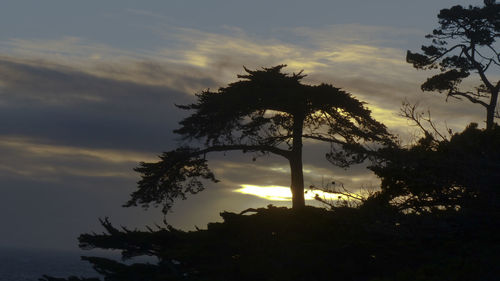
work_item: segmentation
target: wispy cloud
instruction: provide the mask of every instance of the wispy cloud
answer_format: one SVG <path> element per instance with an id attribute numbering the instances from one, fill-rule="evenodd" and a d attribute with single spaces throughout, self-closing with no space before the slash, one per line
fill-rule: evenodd
<path id="1" fill-rule="evenodd" d="M 131 171 L 140 161 L 156 161 L 156 157 L 151 153 L 143 153 L 131 151 L 104 149 L 93 149 L 71 146 L 66 146 L 48 143 L 46 141 L 22 137 L 0 136 L 0 150 L 2 153 L 2 158 L 0 161 L 0 173 L 7 177 L 17 177 L 29 178 L 48 181 L 57 181 L 71 176 L 82 177 L 102 177 L 125 178 L 136 178 L 136 174 Z"/>
<path id="2" fill-rule="evenodd" d="M 279 31 L 295 38 L 293 41 L 253 37 L 238 29 L 224 34 L 210 33 L 192 29 L 185 29 L 170 30 L 168 35 L 176 37 L 179 43 L 178 48 L 158 49 L 157 53 L 178 63 L 198 68 L 217 77 L 217 81 L 224 83 L 234 80 L 234 73 L 241 73 L 241 65 L 252 68 L 287 63 L 288 70 L 296 72 L 302 70 L 309 74 L 305 81 L 312 83 L 328 82 L 343 88 L 365 101 L 373 109 L 375 117 L 385 122 L 397 132 L 403 133 L 402 127 L 407 125 L 407 121 L 397 115 L 402 101 L 407 99 L 413 102 L 420 102 L 424 109 L 430 108 L 437 120 L 447 121 L 447 125 L 456 131 L 462 129 L 468 122 L 481 120 L 482 113 L 480 108 L 464 103 L 446 102 L 443 96 L 420 92 L 420 85 L 431 73 L 415 71 L 405 60 L 406 48 L 413 37 L 423 37 L 425 33 L 416 29 L 360 25 L 352 24 L 349 25 L 333 25 L 321 29 L 299 28 Z M 281 33 L 280 38 L 287 37 Z"/>
<path id="3" fill-rule="evenodd" d="M 406 37 L 422 35 L 418 30 L 356 25 L 335 25 L 319 29 L 301 28 L 277 31 L 283 33 L 275 38 L 263 38 L 249 34 L 240 29 L 228 28 L 221 33 L 205 32 L 196 29 L 172 27 L 159 31 L 158 36 L 168 36 L 172 42 L 167 46 L 158 45 L 146 50 L 128 50 L 73 37 L 65 37 L 58 40 L 14 39 L 0 44 L 0 49 L 5 55 L 0 58 L 0 105 L 3 109 L 0 113 L 0 136 L 14 135 L 29 139 L 43 138 L 52 140 L 57 147 L 47 147 L 21 142 L 24 146 L 15 146 L 4 138 L 3 147 L 41 159 L 44 153 L 53 157 L 67 157 L 71 152 L 77 156 L 103 162 L 119 159 L 116 163 L 146 160 L 139 154 L 132 156 L 121 151 L 156 151 L 167 150 L 176 145 L 172 132 L 182 113 L 172 105 L 192 101 L 192 94 L 207 88 L 221 86 L 235 80 L 235 74 L 242 73 L 242 66 L 257 68 L 281 64 L 289 65 L 288 71 L 306 71 L 306 83 L 330 83 L 343 88 L 368 104 L 376 118 L 389 126 L 392 131 L 403 135 L 408 133 L 408 122 L 398 116 L 400 104 L 405 98 L 422 103 L 423 109 L 429 107 L 437 120 L 448 120 L 448 126 L 458 130 L 471 120 L 481 119 L 482 111 L 466 103 L 454 102 L 446 103 L 441 96 L 420 93 L 419 86 L 428 74 L 417 72 L 404 61 Z M 307 180 L 315 184 L 325 177 L 334 177 L 352 186 L 367 185 L 377 180 L 363 168 L 353 168 L 350 172 L 334 171 L 323 159 L 324 151 L 309 159 Z M 230 169 L 228 161 L 222 161 L 214 166 L 227 179 L 227 185 L 236 186 L 245 182 L 261 181 L 254 184 L 269 185 L 287 185 L 288 177 L 276 176 L 282 171 L 287 171 L 288 167 L 276 161 L 275 170 L 261 171 L 260 179 L 248 173 L 248 167 Z M 284 178 L 279 182 L 268 182 L 274 178 Z M 295 40 L 285 40 L 289 35 Z M 136 14 L 142 11 L 129 11 Z"/>
<path id="4" fill-rule="evenodd" d="M 93 159 L 106 162 L 117 163 L 137 163 L 141 161 L 155 161 L 157 157 L 153 158 L 150 154 L 141 153 L 130 151 L 103 149 L 86 149 L 78 147 L 65 146 L 42 143 L 38 142 L 33 139 L 18 137 L 0 137 L 0 146 L 6 148 L 13 150 L 17 150 L 23 153 L 29 154 L 35 157 L 45 158 L 68 157 Z"/>

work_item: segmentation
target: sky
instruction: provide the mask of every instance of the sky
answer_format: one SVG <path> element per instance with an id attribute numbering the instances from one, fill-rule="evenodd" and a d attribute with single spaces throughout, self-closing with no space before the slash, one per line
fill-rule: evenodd
<path id="1" fill-rule="evenodd" d="M 236 80 L 236 74 L 243 74 L 243 66 L 252 69 L 287 64 L 286 72 L 303 71 L 308 75 L 302 82 L 310 84 L 328 83 L 341 88 L 368 104 L 375 118 L 383 123 L 406 144 L 414 140 L 419 131 L 398 114 L 402 102 L 419 103 L 421 110 L 430 110 L 438 126 L 460 131 L 473 120 L 483 126 L 484 109 L 466 102 L 446 101 L 442 95 L 421 92 L 420 85 L 431 73 L 414 70 L 405 60 L 406 50 L 418 51 L 421 45 L 429 42 L 423 37 L 436 27 L 438 10 L 456 5 L 482 5 L 482 1 L 423 0 L 419 1 L 399 0 L 255 1 L 137 1 L 113 0 L 103 1 L 49 0 L 45 1 L 3 0 L 0 12 L 0 172 L 0 247 L 76 250 L 79 233 L 102 232 L 97 218 L 109 217 L 113 223 L 134 228 L 161 222 L 164 218 L 159 209 L 122 208 L 140 177 L 132 170 L 141 162 L 156 161 L 158 154 L 175 148 L 182 143 L 172 131 L 187 113 L 176 108 L 174 104 L 186 104 L 195 101 L 195 94 L 206 89 L 216 89 Z M 252 163 L 251 156 L 238 153 L 210 155 L 209 164 L 221 182 L 208 185 L 206 191 L 174 204 L 173 212 L 164 217 L 168 223 L 185 230 L 205 227 L 209 221 L 220 221 L 219 213 L 224 210 L 238 212 L 251 207 L 262 207 L 267 205 L 290 206 L 290 202 L 278 196 L 268 199 L 235 191 L 256 190 L 271 186 L 289 187 L 288 163 L 278 157 L 260 158 Z M 329 146 L 309 142 L 304 148 L 305 184 L 319 186 L 332 180 L 343 183 L 351 190 L 377 187 L 378 179 L 361 164 L 345 170 L 334 167 L 323 157 Z"/>

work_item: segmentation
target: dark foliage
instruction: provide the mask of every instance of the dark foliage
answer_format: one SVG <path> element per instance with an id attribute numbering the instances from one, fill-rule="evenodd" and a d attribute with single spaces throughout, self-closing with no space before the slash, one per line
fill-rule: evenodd
<path id="1" fill-rule="evenodd" d="M 163 205 L 163 211 L 167 212 L 176 198 L 185 199 L 186 195 L 201 191 L 203 186 L 199 178 L 215 181 L 214 176 L 207 166 L 205 159 L 206 153 L 233 150 L 252 153 L 256 156 L 272 153 L 283 157 L 289 161 L 292 176 L 291 185 L 294 209 L 304 207 L 304 184 L 302 168 L 302 139 L 311 139 L 330 143 L 332 149 L 326 156 L 328 160 L 336 165 L 344 167 L 363 161 L 373 152 L 366 147 L 367 143 L 390 144 L 392 140 L 384 125 L 374 120 L 365 105 L 345 91 L 327 84 L 315 85 L 305 85 L 300 82 L 304 75 L 295 73 L 291 75 L 281 72 L 283 65 L 256 71 L 245 69 L 248 74 L 237 76 L 242 79 L 216 91 L 206 90 L 196 95 L 198 100 L 192 104 L 179 106 L 180 108 L 192 111 L 192 114 L 180 122 L 181 127 L 174 131 L 186 142 L 197 140 L 205 144 L 201 149 L 186 147 L 163 153 L 159 162 L 153 163 L 143 163 L 135 170 L 141 173 L 142 179 L 138 184 L 138 190 L 131 194 L 131 199 L 125 206 L 141 206 L 148 207 L 150 203 Z"/>
<path id="2" fill-rule="evenodd" d="M 94 257 L 82 257 L 84 261 L 90 262 L 105 281 L 207 280 L 253 280 L 274 281 L 331 280 L 412 281 L 447 280 L 496 280 L 500 273 L 498 265 L 500 248 L 500 214 L 498 206 L 498 188 L 500 157 L 500 126 L 490 130 L 480 130 L 472 123 L 467 129 L 448 140 L 438 141 L 427 135 L 411 148 L 382 150 L 385 160 L 373 168 L 383 180 L 382 191 L 374 194 L 357 207 L 336 207 L 332 210 L 309 207 L 294 209 L 272 207 L 247 210 L 239 214 L 222 212 L 223 223 L 209 223 L 207 229 L 185 232 L 167 225 L 148 227 L 147 231 L 114 226 L 106 219 L 100 221 L 106 232 L 99 234 L 83 234 L 79 237 L 80 247 L 89 250 L 94 248 L 121 251 L 123 261 Z M 41 281 L 94 281 L 98 279 L 81 279 L 74 277 L 59 279 L 46 276 Z M 157 263 L 132 263 L 137 256 L 156 257 Z M 399 197 L 405 197 L 403 203 L 394 202 Z"/>
<path id="3" fill-rule="evenodd" d="M 217 183 L 214 175 L 208 168 L 206 159 L 200 157 L 197 149 L 182 147 L 175 150 L 163 153 L 160 157 L 161 161 L 154 163 L 141 163 L 141 166 L 134 170 L 142 174 L 142 180 L 138 182 L 138 190 L 132 194 L 132 199 L 125 206 L 135 206 L 139 203 L 144 207 L 148 207 L 151 202 L 157 205 L 162 204 L 164 214 L 172 206 L 173 202 L 176 198 L 186 199 L 186 194 L 194 194 L 204 189 L 200 179 L 210 180 Z M 169 192 L 161 192 L 167 190 Z"/>
<path id="4" fill-rule="evenodd" d="M 493 128 L 494 120 L 500 87 L 500 81 L 493 81 L 495 75 L 489 75 L 500 68 L 500 52 L 496 43 L 500 35 L 500 4 L 496 4 L 495 1 L 486 1 L 484 7 L 471 7 L 465 8 L 461 6 L 454 6 L 449 9 L 442 9 L 438 15 L 439 27 L 426 37 L 432 40 L 432 45 L 422 46 L 422 53 L 407 52 L 407 62 L 412 64 L 416 69 L 439 69 L 440 73 L 429 78 L 421 85 L 422 90 L 444 92 L 447 96 L 459 99 L 465 98 L 471 102 L 483 106 L 486 110 L 486 121 L 488 130 Z M 481 83 L 472 91 L 464 87 L 460 88 L 461 81 L 470 76 L 472 72 L 477 72 Z"/>
<path id="5" fill-rule="evenodd" d="M 43 278 L 39 278 L 39 281 L 102 281 L 98 278 L 81 278 L 74 276 L 73 276 L 66 278 L 58 278 L 45 275 L 43 275 Z"/>
<path id="6" fill-rule="evenodd" d="M 103 220 L 107 233 L 80 236 L 80 241 L 87 249 L 91 247 L 122 250 L 125 259 L 144 254 L 158 257 L 159 262 L 155 264 L 138 264 L 126 265 L 109 259 L 84 257 L 107 281 L 124 280 L 287 280 L 483 280 L 493 280 L 500 273 L 497 266 L 499 245 L 498 214 L 478 217 L 476 212 L 443 212 L 425 215 L 401 214 L 390 208 L 377 204 L 375 199 L 359 208 L 338 208 L 334 211 L 308 207 L 300 211 L 284 208 L 269 207 L 264 209 L 252 210 L 245 214 L 220 213 L 225 222 L 209 224 L 207 229 L 190 232 L 184 232 L 168 227 L 150 231 L 120 230 Z"/>
<path id="7" fill-rule="evenodd" d="M 477 128 L 477 124 L 470 124 L 462 133 L 453 135 L 450 140 L 436 141 L 433 136 L 428 134 L 415 145 L 408 148 L 387 148 L 380 151 L 382 156 L 379 164 L 370 168 L 382 179 L 382 192 L 378 195 L 395 204 L 402 210 L 410 210 L 418 212 L 426 212 L 444 208 L 451 209 L 470 207 L 472 203 L 477 208 L 498 211 L 500 176 L 500 127 L 496 126 L 490 130 L 481 130 Z"/>

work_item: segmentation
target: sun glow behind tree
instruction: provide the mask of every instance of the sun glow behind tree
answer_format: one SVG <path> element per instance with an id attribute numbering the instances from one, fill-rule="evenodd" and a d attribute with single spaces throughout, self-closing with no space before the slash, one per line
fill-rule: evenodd
<path id="1" fill-rule="evenodd" d="M 272 201 L 292 201 L 292 193 L 290 187 L 270 185 L 268 186 L 263 186 L 243 184 L 242 183 L 241 188 L 234 190 L 234 192 L 255 196 Z M 315 200 L 315 197 L 318 196 L 322 199 L 329 200 L 337 200 L 348 199 L 347 196 L 338 194 L 331 193 L 327 193 L 320 190 L 307 190 L 304 195 L 305 200 Z"/>

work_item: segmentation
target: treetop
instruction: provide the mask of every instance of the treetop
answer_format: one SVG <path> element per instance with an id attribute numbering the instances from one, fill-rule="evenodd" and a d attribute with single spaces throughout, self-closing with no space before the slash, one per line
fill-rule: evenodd
<path id="1" fill-rule="evenodd" d="M 193 114 L 180 122 L 181 128 L 174 131 L 187 139 L 205 139 L 207 144 L 240 143 L 253 139 L 263 140 L 262 129 L 266 131 L 275 137 L 282 140 L 290 136 L 294 119 L 303 119 L 305 126 L 310 125 L 320 127 L 329 126 L 330 134 L 340 133 L 349 129 L 360 137 L 369 139 L 368 131 L 386 129 L 383 125 L 371 118 L 369 109 L 365 107 L 363 102 L 359 101 L 350 94 L 329 84 L 309 85 L 301 83 L 301 79 L 305 77 L 302 72 L 290 74 L 281 71 L 286 65 L 280 65 L 255 71 L 244 68 L 247 74 L 237 76 L 241 79 L 215 91 L 206 90 L 196 95 L 198 99 L 196 103 L 178 106 L 183 109 L 196 111 Z M 333 121 L 327 123 L 324 117 Z M 265 142 L 272 139 L 266 138 Z M 363 129 L 369 130 L 363 133 Z"/>

